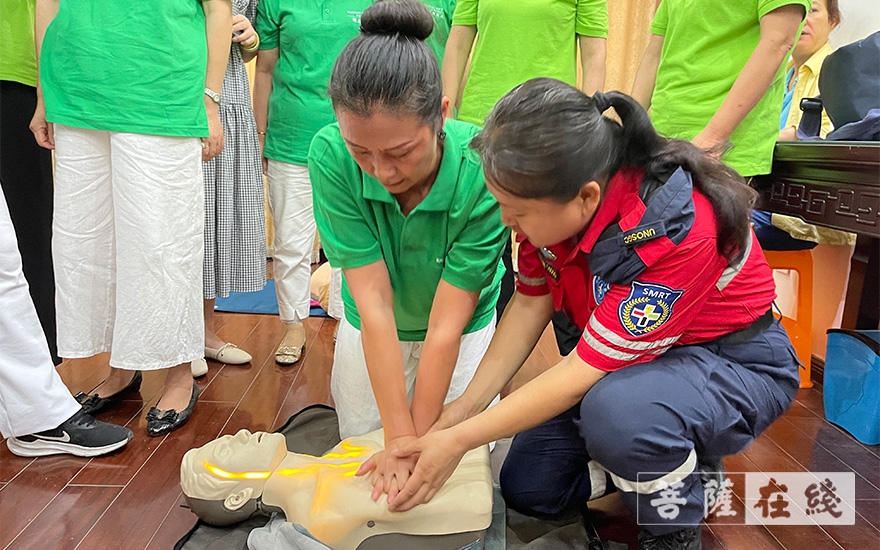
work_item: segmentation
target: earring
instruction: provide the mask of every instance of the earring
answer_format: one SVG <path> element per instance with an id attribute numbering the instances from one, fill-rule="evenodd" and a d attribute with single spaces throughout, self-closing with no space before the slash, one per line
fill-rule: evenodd
<path id="1" fill-rule="evenodd" d="M 437 133 L 438 138 L 442 141 L 444 140 L 446 136 L 446 132 L 443 130 L 442 130 Z"/>

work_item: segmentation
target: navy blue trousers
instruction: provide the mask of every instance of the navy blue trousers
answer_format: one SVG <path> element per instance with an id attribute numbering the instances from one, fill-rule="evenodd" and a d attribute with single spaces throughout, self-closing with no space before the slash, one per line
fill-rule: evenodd
<path id="1" fill-rule="evenodd" d="M 777 320 L 772 325 L 745 342 L 733 344 L 716 341 L 700 345 L 676 347 L 652 361 L 618 370 L 605 376 L 585 395 L 580 404 L 555 418 L 515 436 L 500 475 L 501 490 L 508 506 L 522 513 L 545 518 L 572 517 L 586 501 L 619 488 L 624 502 L 651 534 L 659 535 L 701 522 L 704 510 L 704 492 L 696 467 L 697 460 L 709 462 L 741 451 L 788 408 L 798 388 L 798 363 L 789 339 Z M 677 493 L 673 505 L 656 505 L 670 496 L 667 486 L 673 483 Z"/>

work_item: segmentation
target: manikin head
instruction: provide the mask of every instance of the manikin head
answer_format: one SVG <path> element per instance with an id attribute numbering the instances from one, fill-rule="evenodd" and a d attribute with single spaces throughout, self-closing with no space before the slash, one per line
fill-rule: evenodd
<path id="1" fill-rule="evenodd" d="M 230 525 L 244 520 L 254 515 L 274 511 L 263 507 L 261 497 L 268 478 L 288 454 L 283 434 L 259 432 L 253 434 L 244 429 L 233 435 L 225 435 L 199 448 L 190 450 L 184 455 L 181 465 L 181 484 L 184 495 L 191 509 L 196 515 L 214 525 Z"/>

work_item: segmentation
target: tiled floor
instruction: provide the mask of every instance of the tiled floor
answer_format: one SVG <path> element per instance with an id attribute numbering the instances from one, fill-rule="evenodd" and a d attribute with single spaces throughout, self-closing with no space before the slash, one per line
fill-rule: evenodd
<path id="1" fill-rule="evenodd" d="M 27 459 L 12 456 L 4 444 L 0 445 L 0 548 L 169 549 L 194 524 L 194 515 L 180 506 L 179 465 L 183 453 L 220 435 L 241 429 L 270 430 L 282 424 L 289 416 L 311 403 L 328 403 L 335 320 L 312 318 L 307 321 L 307 347 L 303 360 L 292 368 L 275 365 L 273 353 L 284 329 L 276 316 L 217 314 L 220 337 L 239 344 L 255 357 L 251 365 L 225 366 L 209 360 L 209 374 L 198 382 L 203 392 L 189 425 L 165 437 L 146 437 L 144 412 L 157 401 L 163 381 L 161 373 L 145 373 L 140 395 L 99 418 L 128 425 L 136 436 L 122 452 L 93 460 L 62 456 Z M 704 549 L 771 550 L 880 549 L 880 446 L 864 446 L 823 419 L 820 389 L 801 390 L 793 407 L 745 451 L 726 460 L 727 471 L 852 471 L 856 473 L 856 525 L 835 527 L 796 526 L 772 527 L 710 524 L 704 531 Z M 634 545 L 638 527 L 615 495 L 595 503 L 596 520 L 601 536 Z M 107 357 L 63 362 L 59 370 L 71 391 L 90 390 L 105 375 Z M 551 335 L 546 334 L 513 387 L 557 358 Z"/>

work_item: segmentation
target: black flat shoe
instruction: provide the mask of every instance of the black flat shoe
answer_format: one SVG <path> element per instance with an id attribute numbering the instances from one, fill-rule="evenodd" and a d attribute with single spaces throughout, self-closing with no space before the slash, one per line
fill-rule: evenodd
<path id="1" fill-rule="evenodd" d="M 151 408 L 146 416 L 147 422 L 147 432 L 149 436 L 154 437 L 166 434 L 184 425 L 188 420 L 198 399 L 199 393 L 198 385 L 194 382 L 193 386 L 191 399 L 187 407 L 183 410 L 179 412 L 173 409 L 167 410 L 161 410 L 155 407 Z"/>
<path id="2" fill-rule="evenodd" d="M 142 380 L 142 375 L 141 371 L 135 371 L 134 375 L 129 383 L 117 392 L 107 397 L 100 397 L 96 394 L 87 394 L 83 392 L 79 392 L 74 396 L 76 401 L 82 405 L 82 409 L 85 413 L 93 416 L 110 408 L 120 402 L 123 398 L 129 394 L 139 391 Z"/>

